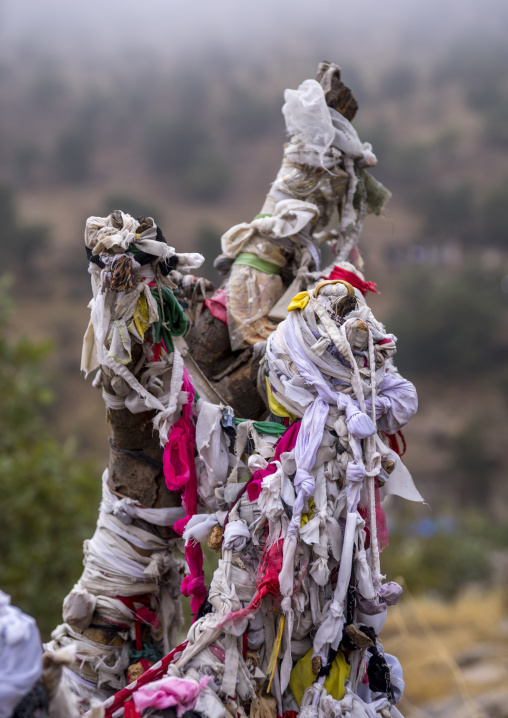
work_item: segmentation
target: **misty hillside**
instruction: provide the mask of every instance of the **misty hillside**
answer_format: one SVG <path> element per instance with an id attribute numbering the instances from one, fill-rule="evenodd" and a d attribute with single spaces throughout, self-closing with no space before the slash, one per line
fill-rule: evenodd
<path id="1" fill-rule="evenodd" d="M 452 597 L 467 583 L 485 581 L 491 576 L 492 555 L 508 555 L 508 539 L 504 526 L 508 512 L 506 429 L 508 418 L 508 51 L 508 4 L 475 0 L 358 2 L 265 0 L 250 5 L 230 0 L 181 4 L 149 0 L 142 4 L 116 0 L 76 4 L 55 0 L 0 0 L 0 242 L 4 272 L 11 276 L 14 313 L 9 335 L 51 340 L 54 348 L 44 362 L 55 401 L 44 408 L 44 422 L 60 446 L 75 439 L 79 459 L 106 461 L 108 433 L 101 396 L 79 374 L 81 340 L 88 321 L 90 288 L 83 238 L 84 222 L 89 215 L 104 215 L 114 208 L 153 216 L 172 246 L 206 254 L 205 274 L 215 280 L 212 263 L 220 248 L 220 237 L 231 225 L 254 218 L 280 165 L 285 134 L 282 113 L 284 89 L 313 76 L 320 59 L 337 62 L 361 106 L 354 123 L 362 140 L 371 142 L 379 162 L 373 173 L 394 193 L 383 217 L 368 219 L 360 246 L 366 262 L 366 278 L 376 282 L 381 293 L 369 299 L 374 312 L 399 339 L 398 367 L 418 388 L 421 410 L 408 427 L 406 463 L 432 509 L 390 506 L 392 548 L 383 554 L 384 568 L 393 577 L 402 571 L 412 589 Z M 57 584 L 53 596 L 64 596 L 69 586 Z M 27 611 L 32 599 L 27 588 L 22 597 Z M 56 599 L 47 623 L 60 608 Z M 88 536 L 84 518 L 78 529 Z"/>

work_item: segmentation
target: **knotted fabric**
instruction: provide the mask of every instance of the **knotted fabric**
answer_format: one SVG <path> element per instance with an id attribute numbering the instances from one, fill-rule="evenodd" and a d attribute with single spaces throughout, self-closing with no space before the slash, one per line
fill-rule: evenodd
<path id="1" fill-rule="evenodd" d="M 181 536 L 184 532 L 188 522 L 197 512 L 197 480 L 194 456 L 195 434 L 194 412 L 193 405 L 195 393 L 188 372 L 184 369 L 182 388 L 188 395 L 188 402 L 183 406 L 181 418 L 173 425 L 165 448 L 163 458 L 164 474 L 168 490 L 179 490 L 183 488 L 182 501 L 186 511 L 186 517 L 176 522 L 173 529 Z M 183 579 L 181 589 L 184 596 L 191 596 L 191 610 L 194 618 L 206 596 L 206 589 L 203 570 L 203 555 L 201 547 L 198 543 L 190 542 L 185 546 L 185 557 L 191 573 Z"/>

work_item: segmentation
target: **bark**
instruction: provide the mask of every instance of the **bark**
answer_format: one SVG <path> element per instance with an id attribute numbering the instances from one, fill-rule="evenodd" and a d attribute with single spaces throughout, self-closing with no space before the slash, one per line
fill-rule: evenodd
<path id="1" fill-rule="evenodd" d="M 233 409 L 237 417 L 256 420 L 264 418 L 268 411 L 257 387 L 257 379 L 259 368 L 259 358 L 253 356 L 252 349 L 233 351 L 230 343 L 228 330 L 225 324 L 213 316 L 206 307 L 186 337 L 186 342 L 193 359 L 216 391 Z"/>
<path id="2" fill-rule="evenodd" d="M 163 508 L 181 505 L 181 492 L 167 490 L 162 469 L 151 465 L 142 459 L 128 455 L 119 450 L 138 451 L 162 464 L 163 451 L 157 434 L 154 429 L 152 421 L 156 412 L 152 410 L 134 414 L 127 409 L 116 410 L 108 409 L 107 414 L 109 423 L 111 427 L 110 450 L 108 466 L 108 487 L 113 491 L 133 499 L 148 508 Z M 121 645 L 124 641 L 109 631 L 95 627 L 83 629 L 83 635 L 98 643 L 106 645 Z M 168 539 L 178 536 L 171 527 L 156 526 L 144 521 L 136 520 L 144 529 Z M 141 356 L 141 347 L 137 346 L 133 352 L 133 360 L 129 367 L 132 371 Z M 103 380 L 106 391 L 115 394 L 103 367 Z M 92 621 L 95 626 L 109 625 L 95 614 Z M 146 555 L 151 552 L 132 546 L 138 553 Z"/>

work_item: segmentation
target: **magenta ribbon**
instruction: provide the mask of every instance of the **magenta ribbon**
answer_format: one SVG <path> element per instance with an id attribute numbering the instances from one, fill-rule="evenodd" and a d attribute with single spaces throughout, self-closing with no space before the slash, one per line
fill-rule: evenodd
<path id="1" fill-rule="evenodd" d="M 246 489 L 249 501 L 253 501 L 257 500 L 261 492 L 261 485 L 263 478 L 274 473 L 277 468 L 275 462 L 280 460 L 281 455 L 286 452 L 291 451 L 295 446 L 301 422 L 295 422 L 286 431 L 278 441 L 274 455 L 273 461 L 267 465 L 266 469 L 258 469 L 252 476 Z"/>
<path id="2" fill-rule="evenodd" d="M 195 438 L 195 429 L 193 405 L 195 393 L 188 371 L 184 368 L 182 389 L 188 393 L 188 402 L 182 408 L 182 416 L 172 427 L 163 455 L 163 468 L 167 489 L 172 490 L 182 490 L 182 502 L 186 510 L 186 516 L 174 523 L 174 530 L 178 535 L 182 535 L 190 518 L 197 513 L 197 479 L 194 456 Z M 195 618 L 207 594 L 203 569 L 203 554 L 200 544 L 185 546 L 185 558 L 189 568 L 190 574 L 184 577 L 181 587 L 183 595 L 191 597 L 190 605 L 192 614 Z"/>

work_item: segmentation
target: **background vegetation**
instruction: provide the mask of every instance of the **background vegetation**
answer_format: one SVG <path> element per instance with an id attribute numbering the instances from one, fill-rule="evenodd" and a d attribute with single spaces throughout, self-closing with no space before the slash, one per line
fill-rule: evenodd
<path id="1" fill-rule="evenodd" d="M 355 124 L 362 138 L 371 142 L 379 161 L 375 174 L 394 193 L 384 218 L 367 222 L 362 243 L 367 279 L 377 281 L 381 294 L 371 299 L 373 310 L 399 338 L 398 366 L 419 389 L 420 412 L 405 432 L 409 447 L 406 462 L 432 510 L 393 503 L 387 508 L 393 539 L 382 560 L 390 577 L 403 573 L 412 589 L 453 595 L 465 582 L 490 580 L 495 552 L 508 552 L 508 538 L 503 528 L 508 512 L 506 425 L 508 418 L 508 216 L 508 87 L 506 42 L 499 33 L 507 14 L 500 6 L 487 24 L 488 8 L 468 1 L 470 24 L 446 16 L 446 3 L 440 3 L 440 23 L 400 25 L 405 14 L 390 13 L 393 3 L 383 4 L 384 24 L 363 23 L 361 43 L 350 19 L 306 14 L 297 29 L 298 7 L 284 16 L 271 6 L 270 23 L 263 17 L 264 51 L 254 37 L 255 17 L 235 45 L 218 42 L 227 22 L 211 25 L 207 38 L 184 35 L 193 49 L 180 49 L 172 26 L 150 28 L 151 46 L 120 31 L 93 47 L 82 39 L 69 50 L 50 31 L 4 38 L 0 51 L 0 91 L 4 100 L 0 125 L 0 249 L 3 270 L 11 273 L 13 306 L 9 325 L 3 298 L 0 332 L 0 470 L 4 515 L 0 585 L 47 630 L 60 621 L 61 602 L 81 570 L 81 541 L 92 533 L 98 507 L 101 467 L 106 460 L 107 434 L 101 397 L 78 374 L 80 343 L 86 326 L 90 291 L 82 237 L 85 217 L 120 207 L 135 214 L 152 214 L 176 249 L 202 251 L 207 258 L 203 272 L 216 280 L 212 266 L 223 231 L 256 215 L 279 166 L 285 137 L 281 108 L 284 90 L 313 75 L 318 61 L 326 57 L 339 63 L 361 106 Z M 172 31 L 173 45 L 156 33 Z"/>
<path id="2" fill-rule="evenodd" d="M 11 306 L 6 295 L 6 280 L 0 286 L 0 394 L 2 398 L 2 411 L 0 415 L 0 468 L 3 512 L 0 536 L 0 587 L 11 595 L 13 603 L 37 617 L 40 630 L 47 636 L 52 629 L 61 610 L 62 590 L 80 577 L 82 558 L 82 541 L 92 533 L 95 524 L 100 492 L 93 461 L 78 460 L 75 443 L 70 438 L 64 442 L 57 440 L 48 410 L 53 401 L 48 375 L 43 368 L 43 362 L 50 350 L 48 343 L 33 342 L 26 338 L 12 339 L 8 335 Z"/>

